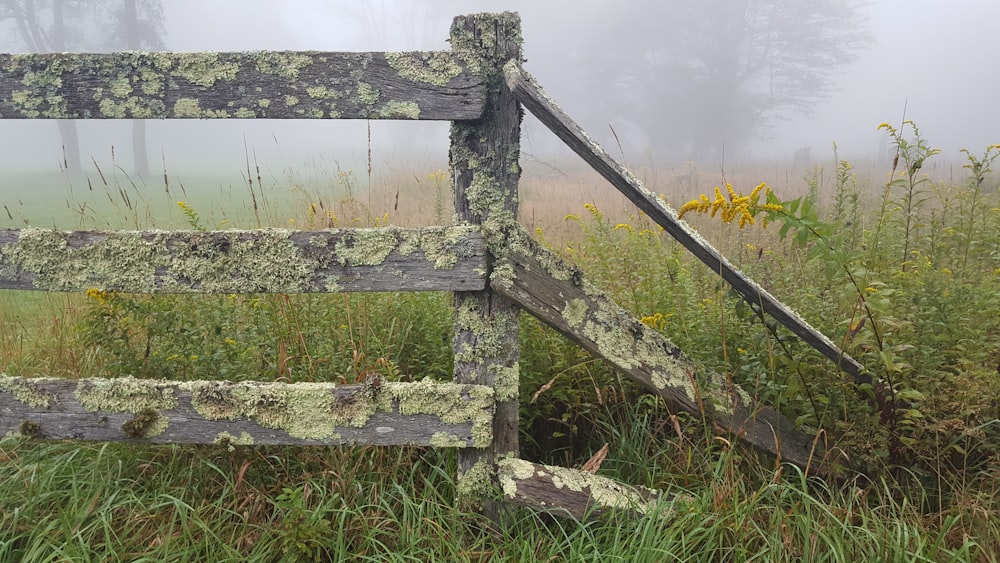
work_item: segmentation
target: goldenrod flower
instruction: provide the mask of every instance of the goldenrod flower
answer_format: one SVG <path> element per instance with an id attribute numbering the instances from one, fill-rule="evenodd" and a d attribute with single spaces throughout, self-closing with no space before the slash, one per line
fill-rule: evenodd
<path id="1" fill-rule="evenodd" d="M 88 288 L 85 292 L 85 296 L 95 300 L 99 303 L 103 304 L 106 300 L 108 296 L 107 291 L 102 290 L 95 288 Z"/>
<path id="2" fill-rule="evenodd" d="M 698 199 L 687 202 L 679 210 L 678 218 L 682 218 L 688 212 L 708 213 L 713 218 L 718 212 L 723 222 L 730 223 L 735 220 L 740 228 L 750 225 L 755 225 L 755 215 L 761 211 L 770 212 L 778 212 L 783 210 L 782 205 L 771 203 L 759 204 L 761 192 L 771 195 L 771 189 L 764 183 L 758 184 L 749 195 L 743 195 L 736 192 L 730 183 L 726 183 L 724 195 L 722 188 L 716 186 L 714 190 L 714 200 L 703 194 Z M 766 219 L 762 226 L 767 227 Z"/>

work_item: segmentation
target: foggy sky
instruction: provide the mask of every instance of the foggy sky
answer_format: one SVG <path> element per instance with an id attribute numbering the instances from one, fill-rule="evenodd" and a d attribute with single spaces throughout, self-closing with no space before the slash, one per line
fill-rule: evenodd
<path id="1" fill-rule="evenodd" d="M 874 0 L 867 11 L 873 44 L 837 77 L 838 89 L 809 116 L 794 116 L 778 124 L 771 139 L 754 140 L 749 149 L 751 158 L 787 158 L 796 148 L 810 146 L 814 157 L 824 158 L 836 140 L 842 158 L 871 158 L 880 146 L 876 126 L 883 121 L 898 124 L 904 115 L 916 121 L 931 144 L 943 149 L 943 159 L 957 159 L 961 146 L 980 154 L 985 145 L 1000 142 L 1000 109 L 992 41 L 1000 18 L 1000 3 L 993 0 Z M 445 49 L 450 16 L 478 11 L 520 10 L 525 38 L 526 67 L 571 116 L 582 114 L 592 100 L 561 78 L 569 52 L 592 45 L 577 45 L 578 35 L 571 32 L 578 16 L 571 1 L 482 0 L 445 2 L 441 0 L 273 1 L 255 0 L 165 0 L 166 48 L 180 51 L 285 50 L 355 51 Z M 256 120 L 231 123 L 187 120 L 173 123 L 153 122 L 148 129 L 150 159 L 154 171 L 158 169 L 162 153 L 172 167 L 196 166 L 237 168 L 246 158 L 245 146 L 268 166 L 296 165 L 311 157 L 350 161 L 365 152 L 369 134 L 365 122 Z M 55 126 L 49 122 L 0 120 L 0 165 L 7 171 L 57 166 L 59 141 Z M 416 157 L 442 161 L 447 145 L 447 124 L 415 123 L 400 124 L 372 123 L 372 145 L 382 156 L 417 144 Z M 128 122 L 88 122 L 80 128 L 83 162 L 108 159 L 113 145 L 123 161 L 131 144 Z M 641 159 L 644 140 L 634 125 L 609 117 L 581 119 L 583 127 L 608 148 L 615 146 L 609 130 L 614 126 L 630 154 Z M 529 117 L 526 121 L 528 150 L 541 154 L 557 143 Z M 609 29 L 605 35 L 585 39 L 613 51 L 617 42 L 629 41 L 629 29 Z M 0 35 L 0 51 L 10 51 L 9 36 Z M 643 2 L 629 1 L 623 6 L 640 6 Z"/>

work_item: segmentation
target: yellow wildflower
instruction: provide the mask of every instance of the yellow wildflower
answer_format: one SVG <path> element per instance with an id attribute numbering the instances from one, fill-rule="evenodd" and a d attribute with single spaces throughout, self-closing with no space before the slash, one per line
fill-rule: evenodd
<path id="1" fill-rule="evenodd" d="M 713 217 L 718 213 L 723 222 L 730 223 L 735 220 L 740 228 L 755 224 L 755 215 L 761 211 L 770 212 L 782 211 L 783 207 L 778 204 L 769 203 L 759 204 L 761 192 L 771 195 L 771 189 L 764 183 L 758 184 L 749 195 L 742 195 L 736 192 L 730 183 L 725 183 L 725 195 L 721 187 L 716 186 L 714 190 L 714 200 L 703 194 L 698 199 L 687 202 L 679 210 L 678 218 L 682 218 L 687 213 L 691 212 L 706 213 Z M 762 226 L 767 226 L 766 218 Z"/>
<path id="2" fill-rule="evenodd" d="M 95 288 L 88 288 L 85 292 L 85 296 L 95 300 L 99 303 L 103 303 L 106 301 L 108 294 L 106 291 Z"/>

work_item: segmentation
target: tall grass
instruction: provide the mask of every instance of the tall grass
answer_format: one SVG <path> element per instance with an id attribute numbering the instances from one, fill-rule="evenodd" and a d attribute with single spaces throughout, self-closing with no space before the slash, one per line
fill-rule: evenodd
<path id="1" fill-rule="evenodd" d="M 968 177 L 953 183 L 920 174 L 933 168 L 933 148 L 916 142 L 924 151 L 921 166 L 866 179 L 846 160 L 812 170 L 800 183 L 773 169 L 726 174 L 738 186 L 741 177 L 770 180 L 786 202 L 800 195 L 811 202 L 794 217 L 813 234 L 738 228 L 695 216 L 691 222 L 745 270 L 866 364 L 892 390 L 893 402 L 872 404 L 873 391 L 848 384 L 826 361 L 775 326 L 768 326 L 644 216 L 588 174 L 539 167 L 523 181 L 522 218 L 552 250 L 575 262 L 603 289 L 705 366 L 728 376 L 811 431 L 824 430 L 845 472 L 827 482 L 743 448 L 625 381 L 612 370 L 525 314 L 521 326 L 521 455 L 541 461 L 576 467 L 608 443 L 601 474 L 664 491 L 681 499 L 640 520 L 621 515 L 583 524 L 513 509 L 500 527 L 454 505 L 454 460 L 450 452 L 416 448 L 198 447 L 36 442 L 13 436 L 0 439 L 0 561 L 67 560 L 594 560 L 757 560 L 778 561 L 995 560 L 1000 558 L 998 381 L 1000 354 L 1000 207 L 990 166 L 998 151 L 967 155 Z M 372 370 L 394 379 L 450 377 L 452 316 L 449 295 L 433 293 L 348 295 L 144 296 L 93 292 L 86 296 L 0 292 L 0 371 L 21 375 L 174 377 L 348 382 Z M 334 227 L 448 222 L 444 179 L 437 168 L 362 178 L 335 163 L 272 172 L 249 159 L 235 181 L 215 177 L 193 180 L 165 171 L 162 186 L 144 183 L 96 162 L 85 178 L 59 178 L 65 207 L 48 191 L 43 202 L 5 197 L 7 227 L 122 228 Z M 706 175 L 690 164 L 673 171 L 646 171 L 653 189 L 678 202 L 710 189 Z"/>

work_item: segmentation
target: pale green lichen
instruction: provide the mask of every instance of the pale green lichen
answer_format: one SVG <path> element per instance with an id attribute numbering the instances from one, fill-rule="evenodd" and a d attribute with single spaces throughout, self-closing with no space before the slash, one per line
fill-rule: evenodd
<path id="1" fill-rule="evenodd" d="M 471 424 L 474 447 L 484 447 L 492 441 L 491 429 L 493 394 L 490 388 L 437 382 L 426 379 L 415 383 L 386 382 L 376 391 L 370 388 L 361 389 L 348 396 L 334 394 L 335 383 L 299 383 L 295 384 L 244 382 L 191 382 L 185 386 L 191 390 L 192 404 L 196 411 L 208 420 L 233 420 L 245 417 L 265 427 L 283 430 L 296 439 L 329 440 L 339 439 L 338 427 L 364 427 L 376 411 L 392 412 L 397 409 L 401 415 L 427 414 L 438 417 L 443 424 Z"/>
<path id="2" fill-rule="evenodd" d="M 337 385 L 330 383 L 308 383 L 200 381 L 174 382 L 163 380 L 142 380 L 130 376 L 110 379 L 86 379 L 77 381 L 74 395 L 84 409 L 91 412 L 129 413 L 135 416 L 121 427 L 129 437 L 147 438 L 163 433 L 170 421 L 162 412 L 179 408 L 178 393 L 189 394 L 192 407 L 207 420 L 235 420 L 246 417 L 263 427 L 283 430 L 291 437 L 307 440 L 340 441 L 339 427 L 364 428 L 376 412 L 398 412 L 401 416 L 428 415 L 438 418 L 443 425 L 469 425 L 472 447 L 485 448 L 492 442 L 493 391 L 490 387 L 438 382 L 428 379 L 412 383 L 386 382 L 377 387 L 365 386 L 353 387 L 350 393 L 337 392 Z M 44 408 L 51 406 L 55 398 L 32 383 L 5 375 L 0 377 L 0 392 L 10 392 L 18 400 L 33 407 Z M 466 440 L 448 430 L 441 430 L 432 436 L 431 445 L 446 447 L 467 446 Z M 252 437 L 245 433 L 233 444 L 252 443 Z M 63 381 L 56 379 L 45 379 L 40 381 Z"/>
<path id="3" fill-rule="evenodd" d="M 76 398 L 85 409 L 92 412 L 104 411 L 136 414 L 147 409 L 157 411 L 175 409 L 178 403 L 174 393 L 174 384 L 161 380 L 142 380 L 129 376 L 111 379 L 88 379 L 79 381 L 74 394 Z"/>
<path id="4" fill-rule="evenodd" d="M 578 298 L 569 301 L 561 314 L 570 328 L 580 328 L 584 322 L 589 309 L 584 299 Z"/>
<path id="5" fill-rule="evenodd" d="M 330 440 L 339 426 L 363 427 L 377 408 L 375 402 L 364 396 L 353 396 L 342 398 L 333 393 L 334 385 L 327 383 L 298 383 L 293 385 L 281 383 L 233 382 L 217 382 L 203 381 L 190 383 L 192 407 L 207 420 L 235 419 L 246 417 L 267 428 L 282 429 L 295 439 Z"/>
<path id="6" fill-rule="evenodd" d="M 557 489 L 565 488 L 571 491 L 589 494 L 598 508 L 622 509 L 645 514 L 653 510 L 658 504 L 659 492 L 654 490 L 633 488 L 609 478 L 574 469 L 545 465 L 538 466 L 527 461 L 515 458 L 505 458 L 498 461 L 499 479 L 505 498 L 512 499 L 516 497 L 518 489 L 518 482 L 534 478 L 549 479 Z"/>
<path id="7" fill-rule="evenodd" d="M 341 264 L 349 266 L 376 265 L 382 264 L 388 255 L 396 248 L 398 243 L 397 236 L 398 231 L 391 229 L 363 229 L 352 231 L 346 231 L 340 240 L 335 246 L 337 256 Z"/>
<path id="8" fill-rule="evenodd" d="M 450 40 L 454 51 L 459 58 L 465 62 L 469 71 L 478 74 L 495 72 L 496 62 L 492 59 L 507 54 L 508 50 L 503 47 L 513 46 L 518 54 L 513 58 L 518 59 L 522 42 L 520 17 L 515 11 L 496 14 L 478 14 L 474 16 L 477 24 L 473 27 L 460 25 L 457 19 L 451 27 Z"/>
<path id="9" fill-rule="evenodd" d="M 137 70 L 141 79 L 140 84 L 140 88 L 145 95 L 155 95 L 161 92 L 163 84 L 162 80 L 164 76 L 159 72 L 151 68 L 144 67 Z"/>
<path id="10" fill-rule="evenodd" d="M 320 85 L 321 86 L 311 86 L 305 88 L 307 93 L 311 98 L 320 99 L 336 99 L 341 97 L 344 95 L 340 91 Z"/>
<path id="11" fill-rule="evenodd" d="M 507 209 L 506 205 L 508 197 L 504 194 L 496 180 L 491 178 L 484 171 L 476 171 L 470 184 L 466 191 L 466 197 L 468 201 L 470 211 L 481 218 L 499 219 L 505 217 L 510 217 L 514 214 Z"/>
<path id="12" fill-rule="evenodd" d="M 420 108 L 416 102 L 408 101 L 398 101 L 394 100 L 388 102 L 378 111 L 378 117 L 386 119 L 418 119 L 420 114 Z"/>
<path id="13" fill-rule="evenodd" d="M 467 370 L 471 379 L 475 380 L 481 375 L 486 378 L 481 383 L 493 385 L 498 403 L 514 399 L 519 395 L 519 367 L 517 362 L 519 317 L 516 309 L 501 309 L 495 308 L 485 317 L 481 308 L 482 304 L 476 295 L 461 294 L 456 307 L 456 330 L 467 331 L 471 337 L 462 342 L 455 352 L 455 363 L 465 364 L 472 368 Z"/>
<path id="14" fill-rule="evenodd" d="M 24 68 L 21 84 L 26 88 L 22 90 L 12 90 L 11 101 L 15 110 L 19 111 L 26 117 L 59 118 L 68 116 L 66 104 L 60 90 L 63 86 L 62 74 L 76 72 L 79 67 L 78 61 L 71 58 L 61 57 L 50 60 L 45 66 L 38 66 L 34 55 L 11 55 L 6 70 L 12 73 Z"/>
<path id="15" fill-rule="evenodd" d="M 460 502 L 473 506 L 481 505 L 481 499 L 488 496 L 493 489 L 493 477 L 495 473 L 493 464 L 486 459 L 480 459 L 473 464 L 471 468 L 461 473 L 457 477 L 456 492 Z"/>
<path id="16" fill-rule="evenodd" d="M 128 96 L 133 90 L 133 88 L 130 79 L 125 75 L 114 80 L 112 80 L 109 86 L 109 90 L 115 97 L 124 98 Z"/>
<path id="17" fill-rule="evenodd" d="M 298 79 L 301 70 L 312 63 L 313 59 L 308 55 L 297 53 L 287 52 L 260 51 L 251 54 L 257 70 L 262 73 L 268 74 L 272 74 L 289 79 Z M 317 62 L 326 62 L 322 59 Z"/>
<path id="18" fill-rule="evenodd" d="M 195 98 L 183 97 L 178 99 L 175 103 L 173 111 L 175 116 L 181 118 L 196 118 L 203 117 L 200 105 L 200 101 Z"/>
<path id="19" fill-rule="evenodd" d="M 369 84 L 365 82 L 359 82 L 357 86 L 357 99 L 360 104 L 366 106 L 374 106 L 378 101 L 381 95 L 380 91 Z"/>
<path id="20" fill-rule="evenodd" d="M 200 242 L 196 236 L 190 245 L 178 248 L 169 264 L 169 272 L 178 279 L 198 280 L 198 289 L 207 292 L 279 292 L 292 293 L 305 291 L 316 268 L 315 262 L 303 256 L 290 238 L 294 231 L 279 229 L 269 229 L 257 231 L 224 231 L 220 233 L 206 233 L 204 241 Z M 164 289 L 171 289 L 178 283 L 170 280 L 164 283 Z"/>
<path id="21" fill-rule="evenodd" d="M 292 238 L 296 231 L 272 229 L 252 231 L 191 232 L 180 234 L 162 231 L 119 231 L 89 234 L 86 243 L 70 245 L 71 232 L 29 228 L 20 231 L 18 241 L 0 246 L 0 280 L 15 280 L 29 276 L 34 288 L 57 291 L 81 290 L 93 287 L 129 292 L 181 291 L 210 292 L 298 292 L 312 290 L 317 281 L 330 290 L 339 289 L 336 277 L 324 271 L 329 260 L 337 260 L 345 266 L 380 266 L 394 249 L 404 256 L 419 251 L 437 269 L 451 269 L 461 259 L 476 256 L 477 247 L 468 240 L 476 228 L 468 225 L 456 227 L 413 229 L 362 229 L 345 231 L 333 249 L 327 249 L 328 237 L 314 234 L 301 249 Z"/>
<path id="22" fill-rule="evenodd" d="M 244 431 L 238 437 L 228 432 L 224 431 L 219 433 L 213 441 L 214 444 L 223 445 L 227 446 L 229 451 L 235 451 L 235 446 L 249 446 L 255 443 L 253 436 Z"/>
<path id="23" fill-rule="evenodd" d="M 438 448 L 463 447 L 467 445 L 464 439 L 447 432 L 435 432 L 432 436 L 429 442 L 430 446 Z"/>
<path id="24" fill-rule="evenodd" d="M 54 404 L 57 399 L 55 395 L 45 390 L 38 383 L 44 379 L 37 381 L 32 379 L 12 376 L 5 374 L 0 374 L 0 392 L 9 393 L 19 402 L 28 406 L 38 408 L 48 408 Z"/>
<path id="25" fill-rule="evenodd" d="M 496 311 L 488 318 L 484 318 L 478 301 L 474 295 L 462 295 L 457 305 L 456 318 L 456 325 L 458 329 L 470 331 L 474 337 L 475 347 L 465 345 L 462 350 L 456 351 L 456 361 L 483 365 L 489 360 L 504 357 L 512 345 L 511 335 L 517 334 L 519 322 L 516 312 Z M 516 345 L 516 338 L 512 341 Z"/>
<path id="26" fill-rule="evenodd" d="M 111 118 L 125 118 L 126 114 L 125 105 L 117 102 L 109 98 L 104 98 L 99 103 L 99 107 L 101 114 Z"/>
<path id="27" fill-rule="evenodd" d="M 515 399 L 519 396 L 519 366 L 516 362 L 513 366 L 505 366 L 497 364 L 491 365 L 489 369 L 493 372 L 495 393 L 497 402 L 503 402 Z"/>
<path id="28" fill-rule="evenodd" d="M 561 259 L 553 253 L 546 250 L 533 240 L 522 225 L 515 220 L 509 220 L 497 221 L 491 220 L 483 227 L 491 250 L 506 241 L 507 251 L 514 255 L 519 255 L 529 256 L 539 263 L 545 272 L 557 280 L 564 281 L 574 280 L 575 285 L 582 283 L 582 274 L 578 269 L 568 262 Z"/>
<path id="29" fill-rule="evenodd" d="M 445 424 L 461 424 L 472 421 L 472 447 L 482 448 L 488 446 L 492 441 L 492 409 L 494 402 L 494 389 L 484 386 L 467 386 L 462 384 L 437 382 L 428 378 L 419 382 L 407 383 L 385 383 L 379 399 L 383 401 L 398 402 L 399 414 L 429 414 L 437 417 Z M 467 392 L 468 398 L 462 397 Z"/>
<path id="30" fill-rule="evenodd" d="M 171 74 L 184 79 L 196 85 L 204 87 L 211 87 L 218 81 L 231 81 L 236 78 L 239 70 L 239 65 L 231 61 L 222 61 L 217 53 L 207 52 L 197 52 L 195 53 L 186 53 L 177 58 Z"/>
<path id="31" fill-rule="evenodd" d="M 498 475 L 501 488 L 503 493 L 506 498 L 511 499 L 515 498 L 517 491 L 517 481 L 531 478 L 535 474 L 534 464 L 525 460 L 511 457 L 501 459 L 498 463 L 498 466 L 501 470 Z"/>
<path id="32" fill-rule="evenodd" d="M 651 371 L 650 378 L 654 388 L 658 390 L 662 390 L 666 388 L 669 384 L 671 379 L 670 375 L 662 372 L 659 370 L 655 369 Z"/>
<path id="33" fill-rule="evenodd" d="M 141 119 L 145 119 L 162 115 L 165 111 L 165 105 L 161 100 L 155 99 L 134 97 L 130 97 L 122 101 L 118 101 L 113 98 L 102 98 L 99 103 L 99 109 L 102 114 L 107 117 L 118 118 L 124 118 L 129 117 Z"/>
<path id="34" fill-rule="evenodd" d="M 490 288 L 510 290 L 513 289 L 516 279 L 516 273 L 513 263 L 507 260 L 504 260 L 499 262 L 495 262 L 493 269 L 490 275 Z"/>
<path id="35" fill-rule="evenodd" d="M 471 246 L 463 245 L 469 235 L 479 230 L 477 226 L 471 225 L 460 225 L 446 228 L 436 227 L 401 231 L 401 238 L 398 251 L 403 256 L 407 256 L 418 250 L 423 250 L 426 260 L 433 263 L 435 269 L 452 269 L 457 263 L 460 258 L 472 257 Z"/>
<path id="36" fill-rule="evenodd" d="M 325 64 L 328 58 L 322 54 L 265 52 L 228 55 L 209 53 L 150 53 L 78 54 L 49 57 L 44 55 L 10 56 L 2 60 L 9 73 L 21 79 L 3 103 L 4 107 L 28 118 L 89 118 L 93 114 L 113 118 L 145 118 L 168 117 L 194 118 L 257 117 L 248 108 L 267 106 L 271 100 L 258 100 L 264 90 L 261 86 L 237 85 L 239 101 L 231 100 L 221 108 L 216 96 L 202 96 L 199 92 L 239 80 L 241 68 L 252 74 L 244 80 L 255 80 L 253 70 L 282 77 L 284 83 L 278 95 L 287 102 L 293 113 L 312 118 L 341 116 L 343 108 L 335 108 L 335 102 L 357 89 L 358 99 L 346 105 L 356 117 L 373 117 L 412 118 L 419 113 L 414 103 L 400 102 L 381 108 L 374 107 L 382 96 L 373 83 L 359 84 L 372 58 L 372 53 L 337 55 L 338 60 L 350 66 L 346 76 L 331 75 Z M 83 88 L 70 96 L 64 96 L 64 74 L 84 72 L 91 77 Z M 167 86 L 179 89 L 181 100 L 165 103 Z M 299 73 L 314 63 L 325 68 L 308 77 Z M 73 112 L 67 109 L 67 99 L 76 100 Z M 89 106 L 80 96 L 91 98 Z M 308 94 L 310 99 L 305 104 L 302 97 Z"/>
<path id="37" fill-rule="evenodd" d="M 398 72 L 401 77 L 414 82 L 422 82 L 440 86 L 447 86 L 451 80 L 461 74 L 462 69 L 456 62 L 455 57 L 452 53 L 440 51 L 438 52 L 387 52 L 385 56 L 389 66 Z"/>

